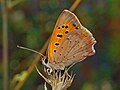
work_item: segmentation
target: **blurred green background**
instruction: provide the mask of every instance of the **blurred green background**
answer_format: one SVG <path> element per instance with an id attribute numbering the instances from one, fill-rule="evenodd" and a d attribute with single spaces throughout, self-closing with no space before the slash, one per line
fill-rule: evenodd
<path id="1" fill-rule="evenodd" d="M 76 74 L 74 81 L 72 85 L 69 89 L 70 90 L 120 90 L 120 0 L 83 0 L 79 6 L 78 4 L 78 6 L 74 12 L 78 17 L 82 24 L 91 31 L 96 39 L 97 43 L 95 46 L 96 52 L 96 54 L 88 58 L 82 62 L 77 64 L 73 67 L 71 71 Z M 22 76 L 24 77 L 25 72 L 31 64 L 35 59 L 35 54 L 28 51 L 22 50 L 17 48 L 16 45 L 19 45 L 31 48 L 35 50 L 39 51 L 45 43 L 51 34 L 52 32 L 57 19 L 60 14 L 64 9 L 68 9 L 71 7 L 75 0 L 22 0 L 16 5 L 10 9 L 8 9 L 8 14 L 7 12 L 8 18 L 8 44 L 9 48 L 8 51 L 9 55 L 8 59 L 9 79 L 9 89 L 12 90 L 16 84 Z M 40 77 L 36 71 L 35 69 L 30 76 L 28 78 L 21 89 L 22 90 L 44 90 L 43 88 L 44 80 Z M 2 47 L 2 43 L 1 41 L 0 46 L 0 90 L 4 89 L 3 88 L 3 74 Z M 2 12 L 0 12 L 0 26 L 1 28 L 3 24 L 2 19 Z M 2 38 L 3 34 L 2 30 L 0 30 L 0 40 L 2 41 Z M 2 6 L 2 4 L 0 4 L 0 9 Z"/>

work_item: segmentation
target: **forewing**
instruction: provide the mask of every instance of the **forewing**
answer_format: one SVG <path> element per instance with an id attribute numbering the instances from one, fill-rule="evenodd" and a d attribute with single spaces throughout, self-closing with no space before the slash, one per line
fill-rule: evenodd
<path id="1" fill-rule="evenodd" d="M 64 10 L 59 17 L 56 24 L 52 35 L 50 41 L 48 48 L 48 53 L 47 51 L 49 62 L 52 63 L 54 62 L 54 58 L 56 57 L 55 54 L 57 51 L 59 46 L 61 46 L 61 43 L 66 40 L 63 40 L 66 38 L 68 34 L 74 31 L 80 27 L 81 27 L 81 25 L 79 21 L 75 15 L 69 11 L 68 10 Z"/>

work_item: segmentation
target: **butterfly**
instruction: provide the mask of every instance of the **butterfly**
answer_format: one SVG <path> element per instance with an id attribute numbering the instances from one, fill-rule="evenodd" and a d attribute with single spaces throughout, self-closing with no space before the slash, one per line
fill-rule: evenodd
<path id="1" fill-rule="evenodd" d="M 82 25 L 75 14 L 68 10 L 64 10 L 60 15 L 54 28 L 54 30 L 50 39 L 50 40 L 47 51 L 46 55 L 47 56 L 42 59 L 43 64 L 51 70 L 48 71 L 57 70 L 64 70 L 66 66 L 67 67 L 75 63 L 81 62 L 83 60 L 87 57 L 93 55 L 95 52 L 94 46 L 96 42 L 96 41 L 92 34 L 88 29 L 83 26 Z"/>

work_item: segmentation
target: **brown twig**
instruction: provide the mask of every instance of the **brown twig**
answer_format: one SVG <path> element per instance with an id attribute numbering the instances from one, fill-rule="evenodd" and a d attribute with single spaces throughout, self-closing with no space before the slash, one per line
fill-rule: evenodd
<path id="1" fill-rule="evenodd" d="M 13 1 L 9 0 L 11 1 L 8 0 L 7 3 L 7 9 L 10 10 L 22 2 L 26 0 L 15 0 Z"/>
<path id="2" fill-rule="evenodd" d="M 81 1 L 82 0 L 76 0 L 69 10 L 73 12 L 79 4 Z"/>
<path id="3" fill-rule="evenodd" d="M 33 60 L 33 62 L 30 66 L 27 71 L 27 74 L 25 78 L 24 76 L 24 79 L 19 82 L 16 86 L 14 90 L 20 90 L 20 89 L 26 80 L 33 70 L 35 65 L 39 62 L 41 56 L 39 55 L 38 55 L 35 60 L 34 62 Z M 40 52 L 43 53 L 45 52 L 48 44 L 49 40 L 48 40 L 43 47 Z"/>
<path id="4" fill-rule="evenodd" d="M 37 56 L 35 60 L 34 62 L 33 60 L 33 62 L 30 66 L 27 71 L 28 72 L 26 76 L 27 77 L 24 77 L 23 81 L 20 81 L 16 86 L 14 90 L 20 90 L 20 89 L 28 77 L 31 73 L 34 68 L 34 67 L 38 62 L 40 58 L 40 56 Z M 82 0 L 76 0 L 74 4 L 71 6 L 70 11 L 74 11 L 80 2 Z M 44 53 L 48 45 L 49 40 L 47 40 L 47 41 L 40 52 L 43 53 Z"/>

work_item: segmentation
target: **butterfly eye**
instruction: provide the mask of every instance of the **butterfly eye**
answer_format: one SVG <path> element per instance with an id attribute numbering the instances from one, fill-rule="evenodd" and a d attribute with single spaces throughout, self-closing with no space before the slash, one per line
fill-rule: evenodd
<path id="1" fill-rule="evenodd" d="M 46 59 L 43 61 L 47 64 L 48 63 L 48 59 Z"/>

